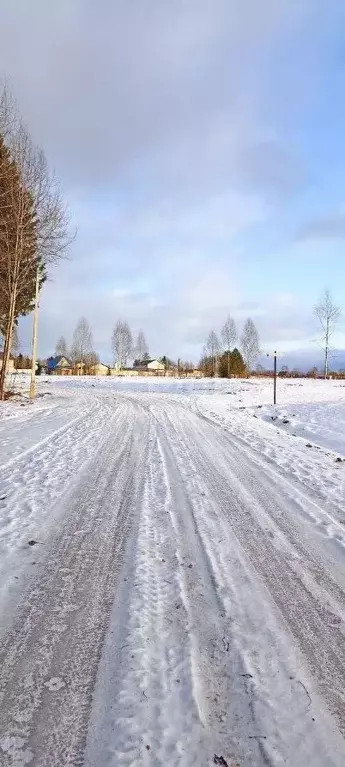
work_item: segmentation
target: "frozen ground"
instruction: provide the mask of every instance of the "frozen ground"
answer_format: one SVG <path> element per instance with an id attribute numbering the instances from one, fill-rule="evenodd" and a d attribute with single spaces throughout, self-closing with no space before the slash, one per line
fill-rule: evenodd
<path id="1" fill-rule="evenodd" d="M 175 381 L 168 379 L 79 379 L 41 379 L 36 403 L 20 400 L 0 405 L 0 608 L 2 645 L 0 651 L 0 762 L 3 767 L 80 765 L 98 767 L 125 765 L 195 765 L 336 767 L 345 764 L 345 607 L 345 460 L 345 414 L 345 388 L 336 382 L 279 381 L 277 408 L 271 407 L 272 381 Z"/>

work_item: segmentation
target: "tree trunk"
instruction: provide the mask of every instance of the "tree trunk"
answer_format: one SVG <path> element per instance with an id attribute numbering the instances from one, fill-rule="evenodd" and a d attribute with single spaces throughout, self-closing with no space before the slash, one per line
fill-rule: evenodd
<path id="1" fill-rule="evenodd" d="M 328 376 L 328 363 L 329 351 L 328 346 L 326 346 L 325 353 L 325 357 L 324 376 L 326 380 Z"/>
<path id="2" fill-rule="evenodd" d="M 15 286 L 12 291 L 10 302 L 8 319 L 4 339 L 4 345 L 2 365 L 0 373 L 0 401 L 3 401 L 5 397 L 5 386 L 7 370 L 9 362 L 11 350 L 11 343 L 13 330 L 13 326 L 15 318 L 15 309 L 16 301 L 17 287 Z"/>
<path id="3" fill-rule="evenodd" d="M 230 377 L 230 354 L 229 350 L 227 354 L 228 368 L 228 380 Z"/>
<path id="4" fill-rule="evenodd" d="M 326 380 L 328 375 L 328 370 L 329 350 L 329 321 L 327 317 L 326 329 L 325 342 L 325 361 L 324 376 Z"/>

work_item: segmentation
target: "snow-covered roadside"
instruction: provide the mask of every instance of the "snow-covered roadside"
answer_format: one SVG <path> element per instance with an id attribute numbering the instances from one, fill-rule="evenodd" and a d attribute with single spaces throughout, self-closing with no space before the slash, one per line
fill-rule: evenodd
<path id="1" fill-rule="evenodd" d="M 36 400 L 32 402 L 25 396 L 19 396 L 0 404 L 0 471 L 10 462 L 42 444 L 46 438 L 50 439 L 66 427 L 70 427 L 73 422 L 87 414 L 90 407 L 90 398 L 85 392 L 77 397 L 67 391 L 53 391 L 44 385 L 39 392 Z"/>
<path id="2" fill-rule="evenodd" d="M 271 382 L 254 383 L 236 382 L 225 390 L 212 394 L 198 394 L 188 399 L 190 408 L 216 422 L 249 448 L 252 454 L 256 454 L 259 461 L 264 459 L 285 476 L 304 485 L 322 500 L 326 509 L 329 505 L 337 511 L 337 517 L 344 525 L 345 479 L 345 421 L 345 388 L 334 382 L 304 381 L 293 385 L 280 382 L 280 400 L 283 404 L 275 406 L 267 404 L 272 386 Z"/>
<path id="3" fill-rule="evenodd" d="M 345 459 L 345 389 L 344 392 L 344 400 L 335 402 L 315 402 L 269 406 L 263 406 L 258 416 L 268 422 L 294 436 L 300 437 L 306 442 L 311 442 L 329 452 Z"/>
<path id="4" fill-rule="evenodd" d="M 5 630 L 10 621 L 18 601 L 45 556 L 45 545 L 56 528 L 60 512 L 59 499 L 68 493 L 76 478 L 80 482 L 80 472 L 97 451 L 101 442 L 107 438 L 115 414 L 114 397 L 97 398 L 92 392 L 80 393 L 62 392 L 51 387 L 52 394 L 39 397 L 33 404 L 24 399 L 2 403 L 0 407 L 0 598 L 1 630 Z M 30 546 L 29 541 L 38 542 Z M 43 383 L 42 390 L 48 388 Z"/>

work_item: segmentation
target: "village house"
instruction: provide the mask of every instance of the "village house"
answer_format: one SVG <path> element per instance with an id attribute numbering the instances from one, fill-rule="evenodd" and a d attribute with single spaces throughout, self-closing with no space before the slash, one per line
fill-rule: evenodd
<path id="1" fill-rule="evenodd" d="M 165 372 L 165 367 L 164 363 L 157 359 L 151 359 L 147 360 L 141 361 L 136 361 L 133 366 L 133 369 L 138 370 L 140 375 L 163 375 Z"/>
<path id="2" fill-rule="evenodd" d="M 48 375 L 73 375 L 73 366 L 70 360 L 66 357 L 62 355 L 58 355 L 58 356 L 47 358 L 46 368 Z"/>
<path id="3" fill-rule="evenodd" d="M 111 374 L 111 368 L 107 365 L 101 362 L 98 362 L 90 368 L 90 373 L 91 375 L 100 376 L 106 376 Z"/>
<path id="4" fill-rule="evenodd" d="M 83 375 L 87 374 L 97 376 L 106 376 L 111 374 L 111 370 L 109 366 L 101 362 L 97 362 L 94 366 L 93 364 L 89 369 L 84 362 L 73 363 L 66 356 L 60 355 L 47 359 L 46 368 L 48 375 Z"/>

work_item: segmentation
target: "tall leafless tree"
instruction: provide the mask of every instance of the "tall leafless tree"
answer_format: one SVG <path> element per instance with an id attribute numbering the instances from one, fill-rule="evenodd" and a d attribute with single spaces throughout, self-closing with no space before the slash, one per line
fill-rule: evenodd
<path id="1" fill-rule="evenodd" d="M 149 358 L 149 351 L 148 346 L 144 332 L 141 329 L 138 334 L 134 350 L 135 357 L 138 362 L 141 362 Z"/>
<path id="2" fill-rule="evenodd" d="M 127 322 L 119 319 L 116 324 L 113 330 L 111 342 L 114 359 L 114 363 L 119 371 L 128 364 L 128 361 L 132 354 L 133 350 L 133 343 L 131 330 Z"/>
<path id="3" fill-rule="evenodd" d="M 224 350 L 227 354 L 228 379 L 230 375 L 230 354 L 234 346 L 237 339 L 237 331 L 235 322 L 233 318 L 229 314 L 221 330 L 221 334 Z"/>
<path id="4" fill-rule="evenodd" d="M 0 156 L 0 276 L 1 321 L 4 338 L 4 358 L 0 378 L 0 399 L 4 398 L 5 377 L 11 347 L 14 322 L 19 315 L 30 311 L 37 298 L 36 286 L 41 287 L 50 266 L 55 263 L 64 255 L 74 236 L 70 231 L 70 218 L 61 196 L 56 179 L 49 171 L 44 153 L 34 145 L 26 128 L 19 118 L 16 106 L 8 90 L 4 87 L 0 96 L 0 142 L 2 142 Z"/>
<path id="5" fill-rule="evenodd" d="M 253 368 L 260 354 L 260 348 L 259 335 L 256 327 L 252 319 L 248 318 L 245 323 L 241 339 L 241 347 L 243 358 L 245 362 L 248 375 Z"/>
<path id="6" fill-rule="evenodd" d="M 209 334 L 205 346 L 205 354 L 211 358 L 211 364 L 213 376 L 217 374 L 218 364 L 218 359 L 220 352 L 220 344 L 219 339 L 217 335 L 213 329 Z"/>
<path id="7" fill-rule="evenodd" d="M 314 307 L 314 315 L 319 322 L 322 331 L 321 342 L 321 347 L 324 352 L 324 377 L 327 379 L 329 367 L 329 360 L 331 349 L 331 340 L 341 316 L 342 312 L 340 307 L 334 303 L 330 291 L 325 289 L 318 303 Z"/>
<path id="8" fill-rule="evenodd" d="M 96 368 L 100 360 L 99 356 L 96 352 L 92 351 L 89 355 L 86 356 L 86 368 L 85 372 L 86 372 L 92 375 L 96 374 Z"/>
<path id="9" fill-rule="evenodd" d="M 92 331 L 88 322 L 85 318 L 81 318 L 78 322 L 73 335 L 71 350 L 71 359 L 76 367 L 80 364 L 81 372 L 90 366 L 90 361 L 92 361 L 94 352 L 93 347 Z"/>
<path id="10" fill-rule="evenodd" d="M 64 336 L 61 336 L 58 340 L 56 344 L 55 352 L 57 356 L 61 356 L 68 357 L 68 349 L 66 340 Z"/>

